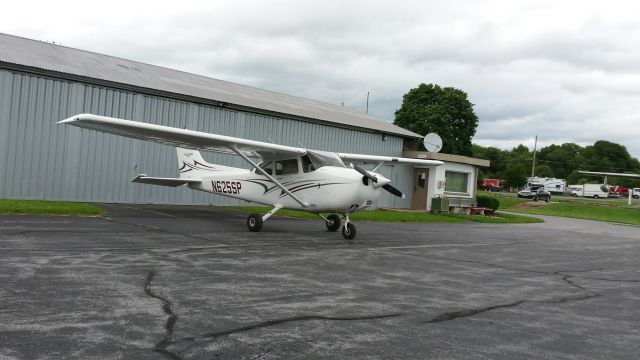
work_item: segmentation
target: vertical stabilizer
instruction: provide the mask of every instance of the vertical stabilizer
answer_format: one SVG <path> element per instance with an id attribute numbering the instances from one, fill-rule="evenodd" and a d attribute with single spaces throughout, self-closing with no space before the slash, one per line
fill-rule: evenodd
<path id="1" fill-rule="evenodd" d="M 216 171 L 220 171 L 222 167 L 214 164 L 207 163 L 202 157 L 199 151 L 189 149 L 177 148 L 176 147 L 179 170 L 179 177 L 182 179 L 199 179 L 206 175 Z"/>

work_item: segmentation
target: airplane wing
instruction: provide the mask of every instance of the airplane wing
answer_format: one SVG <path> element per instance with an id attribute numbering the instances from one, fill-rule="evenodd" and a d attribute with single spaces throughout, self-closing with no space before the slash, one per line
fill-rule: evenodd
<path id="1" fill-rule="evenodd" d="M 145 174 L 141 174 L 132 180 L 132 182 L 165 186 L 175 187 L 180 186 L 186 184 L 193 184 L 200 183 L 200 180 L 185 179 L 175 178 L 168 178 L 150 177 Z"/>
<path id="2" fill-rule="evenodd" d="M 144 140 L 190 149 L 228 153 L 234 153 L 233 148 L 249 157 L 259 157 L 282 158 L 299 156 L 306 153 L 305 149 L 221 135 L 133 121 L 90 114 L 79 114 L 58 122 L 65 124 L 114 134 Z"/>
<path id="3" fill-rule="evenodd" d="M 441 161 L 435 160 L 415 159 L 411 158 L 393 157 L 358 154 L 338 153 L 338 156 L 344 160 L 351 161 L 361 162 L 384 163 L 409 164 L 413 165 L 432 166 L 437 166 L 445 164 Z"/>
<path id="4" fill-rule="evenodd" d="M 608 176 L 612 177 L 629 178 L 640 178 L 640 174 L 617 173 L 601 172 L 581 171 L 578 172 L 580 173 L 589 175 L 600 176 Z"/>

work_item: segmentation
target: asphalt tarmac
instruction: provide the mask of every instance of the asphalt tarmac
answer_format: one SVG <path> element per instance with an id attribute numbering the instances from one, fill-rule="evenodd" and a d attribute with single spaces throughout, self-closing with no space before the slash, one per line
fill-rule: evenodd
<path id="1" fill-rule="evenodd" d="M 34 216 L 0 216 L 0 359 L 557 359 L 637 359 L 640 353 L 640 228 L 596 222 L 547 217 L 545 224 L 439 224 L 357 223 L 358 237 L 350 242 L 325 230 L 323 222 L 274 218 L 266 222 L 261 233 L 249 233 L 245 226 L 245 215 L 201 207 L 109 205 L 106 218 L 85 218 Z"/>

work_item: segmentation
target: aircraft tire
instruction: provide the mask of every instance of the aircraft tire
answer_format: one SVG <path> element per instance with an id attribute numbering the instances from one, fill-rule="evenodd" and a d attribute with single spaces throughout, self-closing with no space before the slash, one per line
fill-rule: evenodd
<path id="1" fill-rule="evenodd" d="M 533 196 L 533 201 L 536 202 L 538 201 L 538 197 L 536 195 L 534 198 Z"/>
<path id="2" fill-rule="evenodd" d="M 345 239 L 350 240 L 356 237 L 356 229 L 354 225 L 350 222 L 347 223 L 346 222 L 342 228 L 342 234 Z"/>
<path id="3" fill-rule="evenodd" d="M 339 216 L 335 214 L 329 214 L 331 215 L 327 216 L 327 220 L 325 223 L 326 226 L 328 231 L 336 232 L 340 227 L 341 225 L 341 220 Z"/>
<path id="4" fill-rule="evenodd" d="M 252 214 L 248 216 L 247 221 L 247 226 L 250 232 L 258 232 L 262 228 L 263 222 L 262 217 L 258 214 Z"/>

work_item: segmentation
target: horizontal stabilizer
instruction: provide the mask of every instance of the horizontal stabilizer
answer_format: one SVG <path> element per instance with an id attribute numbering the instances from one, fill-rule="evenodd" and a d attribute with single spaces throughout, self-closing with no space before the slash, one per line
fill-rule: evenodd
<path id="1" fill-rule="evenodd" d="M 186 184 L 196 184 L 201 182 L 201 180 L 186 179 L 174 178 L 168 178 L 150 177 L 145 174 L 141 174 L 132 180 L 132 182 L 165 186 L 175 187 L 180 186 Z"/>

